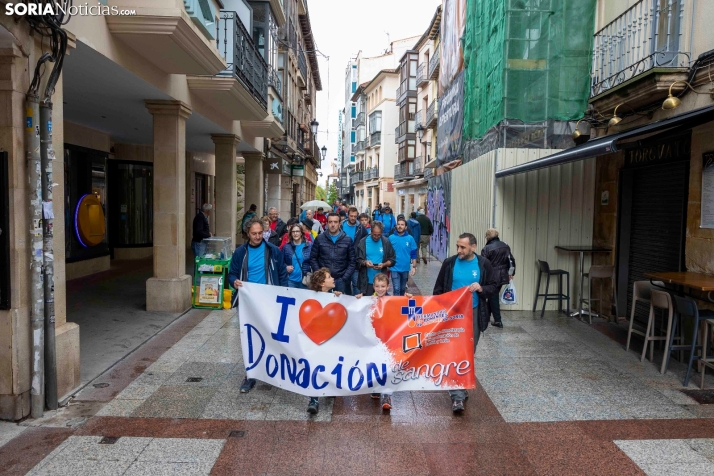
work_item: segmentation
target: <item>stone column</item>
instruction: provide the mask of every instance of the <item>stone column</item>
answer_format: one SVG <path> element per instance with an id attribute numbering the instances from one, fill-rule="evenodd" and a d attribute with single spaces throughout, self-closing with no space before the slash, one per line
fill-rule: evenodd
<path id="1" fill-rule="evenodd" d="M 238 136 L 231 134 L 211 134 L 215 147 L 215 208 L 214 212 L 215 220 L 215 230 L 216 236 L 225 237 L 230 237 L 234 247 L 236 243 L 237 221 L 237 197 L 236 166 L 236 147 L 240 140 Z"/>
<path id="2" fill-rule="evenodd" d="M 263 164 L 264 158 L 262 153 L 243 152 L 242 154 L 245 160 L 245 198 L 246 208 L 253 204 L 257 205 L 257 213 L 259 217 L 265 212 L 265 188 Z"/>
<path id="3" fill-rule="evenodd" d="M 153 209 L 154 213 L 153 226 L 154 276 L 147 281 L 147 311 L 182 312 L 191 307 L 191 276 L 186 274 L 186 152 L 185 148 L 186 132 L 186 120 L 192 111 L 184 102 L 169 100 L 146 100 L 146 106 L 153 117 L 154 156 Z"/>

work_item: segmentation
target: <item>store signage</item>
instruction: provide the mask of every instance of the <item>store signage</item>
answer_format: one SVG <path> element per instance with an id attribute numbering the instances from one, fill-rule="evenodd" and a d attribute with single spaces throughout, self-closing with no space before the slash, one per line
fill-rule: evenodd
<path id="1" fill-rule="evenodd" d="M 296 164 L 292 165 L 292 176 L 297 177 L 303 177 L 305 176 L 305 172 L 304 165 L 294 165 Z"/>
<path id="2" fill-rule="evenodd" d="M 439 100 L 439 114 L 437 130 L 437 165 L 442 165 L 452 161 L 461 157 L 462 153 L 463 106 L 464 100 L 464 74 L 462 71 Z"/>
<path id="3" fill-rule="evenodd" d="M 291 175 L 291 165 L 289 161 L 280 157 L 268 157 L 264 162 L 264 174 L 276 174 Z"/>
<path id="4" fill-rule="evenodd" d="M 642 147 L 627 149 L 625 153 L 625 166 L 629 168 L 634 167 L 648 166 L 657 164 L 688 160 L 690 159 L 691 136 L 689 130 L 687 133 L 672 137 L 663 138 L 656 141 L 642 143 Z"/>

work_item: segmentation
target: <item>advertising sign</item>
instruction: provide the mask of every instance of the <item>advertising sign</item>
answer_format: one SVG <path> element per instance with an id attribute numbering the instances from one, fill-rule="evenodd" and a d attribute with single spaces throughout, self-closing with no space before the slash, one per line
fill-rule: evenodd
<path id="1" fill-rule="evenodd" d="M 244 283 L 239 290 L 239 310 L 242 347 L 247 376 L 305 396 L 343 396 L 385 391 L 440 390 L 475 388 L 472 301 L 471 293 L 465 288 L 438 296 L 396 297 L 363 297 L 359 299 L 344 295 L 337 297 L 329 293 Z"/>
<path id="2" fill-rule="evenodd" d="M 464 32 L 466 21 L 466 0 L 444 0 L 441 24 L 441 47 L 439 81 L 439 93 L 443 95 L 459 73 L 463 70 L 464 64 L 463 52 L 461 44 L 461 39 Z"/>
<path id="3" fill-rule="evenodd" d="M 439 114 L 437 132 L 438 141 L 437 144 L 437 166 L 439 166 L 461 157 L 462 153 L 462 145 L 464 86 L 464 74 L 462 72 L 446 91 L 444 95 L 439 98 Z"/>

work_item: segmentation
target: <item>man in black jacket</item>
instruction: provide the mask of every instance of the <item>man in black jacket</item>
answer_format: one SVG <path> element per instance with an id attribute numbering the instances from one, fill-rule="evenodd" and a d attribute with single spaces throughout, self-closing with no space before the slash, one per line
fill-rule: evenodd
<path id="1" fill-rule="evenodd" d="M 212 236 L 210 230 L 208 218 L 210 215 L 212 209 L 212 205 L 207 203 L 202 205 L 202 210 L 198 212 L 193 221 L 193 229 L 191 245 L 195 257 L 203 256 L 205 254 L 206 246 L 203 242 L 203 238 L 208 238 Z"/>
<path id="2" fill-rule="evenodd" d="M 283 237 L 287 232 L 287 226 L 285 222 L 280 218 L 277 208 L 271 207 L 268 211 L 268 216 L 270 220 L 270 226 L 271 230 L 275 231 L 275 235 L 272 235 L 269 241 L 272 244 L 279 247 L 281 245 Z"/>
<path id="3" fill-rule="evenodd" d="M 348 210 L 348 219 L 342 223 L 342 229 L 353 241 L 354 246 L 356 247 L 364 237 L 369 236 L 369 231 L 366 230 L 358 220 L 359 213 L 356 207 L 350 207 Z M 351 290 L 350 295 L 354 296 L 360 293 L 358 282 L 358 271 L 356 268 L 350 280 L 350 288 Z"/>
<path id="4" fill-rule="evenodd" d="M 515 271 L 516 263 L 509 246 L 500 240 L 498 231 L 494 228 L 491 228 L 486 231 L 485 237 L 487 242 L 482 251 L 481 255 L 490 261 L 494 269 L 499 287 L 497 291 L 489 300 L 489 306 L 494 318 L 493 326 L 503 328 L 502 318 L 500 311 L 500 293 L 502 286 L 509 283 L 513 278 Z"/>
<path id="5" fill-rule="evenodd" d="M 375 221 L 371 228 L 371 233 L 360 240 L 356 247 L 356 261 L 359 275 L 357 289 L 355 293 L 370 296 L 374 295 L 373 280 L 375 275 L 379 273 L 386 273 L 387 269 L 393 266 L 396 262 L 396 253 L 389 239 L 382 235 L 384 227 L 381 222 Z M 370 251 L 368 254 L 368 245 Z"/>
<path id="6" fill-rule="evenodd" d="M 429 248 L 430 238 L 433 233 L 433 225 L 430 219 L 425 214 L 423 209 L 419 209 L 416 219 L 419 223 L 421 227 L 421 235 L 419 243 L 419 254 L 424 263 L 427 264 L 427 260 L 429 253 Z"/>
<path id="7" fill-rule="evenodd" d="M 497 279 L 490 261 L 476 254 L 477 241 L 474 235 L 470 233 L 463 233 L 457 241 L 457 256 L 448 257 L 442 265 L 433 290 L 433 295 L 438 295 L 468 286 L 472 292 L 473 300 L 474 354 L 481 333 L 487 329 L 489 321 L 488 299 L 497 291 Z M 452 411 L 458 413 L 464 411 L 464 400 L 468 397 L 467 390 L 460 389 L 449 391 L 452 401 Z"/>
<path id="8" fill-rule="evenodd" d="M 335 279 L 335 290 L 347 294 L 351 277 L 355 269 L 355 252 L 352 240 L 345 232 L 340 229 L 340 216 L 336 213 L 330 213 L 327 218 L 327 231 L 317 236 L 313 244 L 310 259 L 312 269 L 328 268 L 331 276 Z"/>

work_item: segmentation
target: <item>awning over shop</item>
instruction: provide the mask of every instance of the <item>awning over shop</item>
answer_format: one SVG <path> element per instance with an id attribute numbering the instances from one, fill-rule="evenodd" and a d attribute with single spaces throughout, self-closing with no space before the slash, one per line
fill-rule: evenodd
<path id="1" fill-rule="evenodd" d="M 708 106 L 643 126 L 619 133 L 593 139 L 579 146 L 530 162 L 496 172 L 496 178 L 500 178 L 531 171 L 586 159 L 597 156 L 603 155 L 638 146 L 638 141 L 665 132 L 677 132 L 689 129 L 714 120 L 714 106 Z"/>

